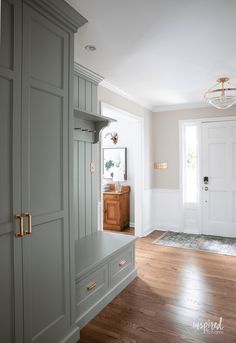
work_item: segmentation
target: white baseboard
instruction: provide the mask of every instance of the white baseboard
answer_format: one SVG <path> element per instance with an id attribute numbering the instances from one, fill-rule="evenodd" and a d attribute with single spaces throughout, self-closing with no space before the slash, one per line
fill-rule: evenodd
<path id="1" fill-rule="evenodd" d="M 130 222 L 129 225 L 129 227 L 134 228 L 135 228 L 135 223 L 134 222 Z"/>
<path id="2" fill-rule="evenodd" d="M 155 227 L 154 228 L 153 230 L 163 231 L 167 231 L 180 232 L 180 228 L 179 226 L 164 224 L 157 224 L 153 226 Z"/>
<path id="3" fill-rule="evenodd" d="M 154 228 L 150 228 L 152 229 L 148 229 L 143 232 L 142 236 L 139 237 L 146 237 L 154 231 L 157 229 Z"/>

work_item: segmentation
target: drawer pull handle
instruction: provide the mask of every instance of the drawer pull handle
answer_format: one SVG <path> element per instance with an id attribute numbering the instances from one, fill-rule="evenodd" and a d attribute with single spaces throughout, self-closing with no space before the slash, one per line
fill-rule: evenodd
<path id="1" fill-rule="evenodd" d="M 96 288 L 97 285 L 96 282 L 94 282 L 90 283 L 87 287 L 87 291 L 89 291 L 95 288 Z"/>
<path id="2" fill-rule="evenodd" d="M 121 260 L 119 263 L 120 268 L 121 267 L 123 266 L 128 262 L 126 260 Z"/>
<path id="3" fill-rule="evenodd" d="M 25 218 L 26 216 L 28 219 L 28 232 L 27 230 L 26 234 L 32 234 L 32 215 L 27 212 L 23 214 Z"/>
<path id="4" fill-rule="evenodd" d="M 18 214 L 14 217 L 19 220 L 20 226 L 20 231 L 18 231 L 15 235 L 18 239 L 18 237 L 22 237 L 26 234 L 24 230 L 24 216 L 22 214 Z"/>

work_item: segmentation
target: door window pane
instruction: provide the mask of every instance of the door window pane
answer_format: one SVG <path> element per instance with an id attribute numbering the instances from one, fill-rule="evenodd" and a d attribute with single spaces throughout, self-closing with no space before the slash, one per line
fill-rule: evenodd
<path id="1" fill-rule="evenodd" d="M 185 143 L 184 146 L 184 197 L 185 203 L 198 203 L 198 158 L 197 153 L 198 155 L 197 142 L 197 125 L 185 125 L 184 136 L 185 134 L 184 141 Z"/>

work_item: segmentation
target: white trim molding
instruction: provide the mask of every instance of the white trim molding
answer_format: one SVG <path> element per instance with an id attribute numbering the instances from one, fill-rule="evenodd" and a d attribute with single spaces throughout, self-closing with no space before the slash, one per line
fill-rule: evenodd
<path id="1" fill-rule="evenodd" d="M 84 17 L 68 3 L 64 1 L 52 0 L 24 0 L 30 7 L 44 9 L 52 18 L 54 17 L 65 25 L 71 30 L 73 30 L 73 32 L 77 32 L 78 28 L 79 28 L 88 22 L 88 20 Z"/>
<path id="2" fill-rule="evenodd" d="M 158 106 L 152 107 L 152 112 L 154 113 L 172 111 L 188 109 L 203 108 L 208 108 L 212 107 L 204 102 L 199 102 L 201 103 L 189 103 L 172 105 Z"/>
<path id="3" fill-rule="evenodd" d="M 111 82 L 106 79 L 105 79 L 100 83 L 100 87 L 101 86 L 117 94 L 118 95 L 127 99 L 148 110 L 151 111 L 152 111 L 152 106 L 148 105 L 146 102 L 142 101 L 138 98 L 131 95 L 124 91 L 120 88 L 116 86 Z"/>
<path id="4" fill-rule="evenodd" d="M 134 220 L 135 224 L 135 236 L 143 236 L 143 228 L 149 226 L 146 223 L 146 218 L 150 219 L 149 218 L 149 206 L 146 204 L 149 204 L 149 192 L 146 192 L 144 188 L 144 170 L 143 166 L 144 146 L 144 118 L 141 117 L 132 113 L 127 112 L 108 104 L 101 102 L 101 115 L 105 115 L 108 117 L 113 118 L 114 114 L 113 112 L 115 111 L 116 115 L 125 116 L 125 118 L 132 119 L 136 127 L 136 141 L 135 143 L 137 148 L 138 154 L 135 154 L 135 162 L 136 170 L 134 178 L 135 178 L 135 216 Z M 101 176 L 101 186 L 103 181 Z M 103 223 L 101 225 L 103 228 Z M 101 146 L 102 149 L 102 143 Z M 102 161 L 102 155 L 101 158 Z"/>

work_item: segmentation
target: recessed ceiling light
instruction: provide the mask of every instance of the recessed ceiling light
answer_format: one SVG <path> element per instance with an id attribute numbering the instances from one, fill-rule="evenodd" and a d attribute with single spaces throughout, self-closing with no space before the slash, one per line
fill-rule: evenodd
<path id="1" fill-rule="evenodd" d="M 93 45 L 86 45 L 85 48 L 85 50 L 92 52 L 96 51 L 96 47 Z"/>

